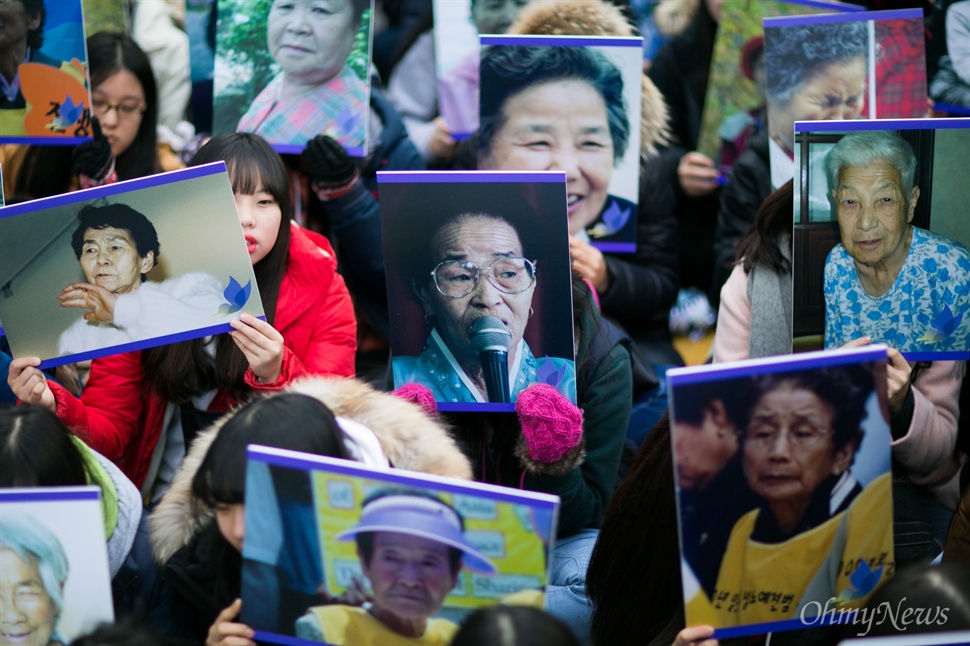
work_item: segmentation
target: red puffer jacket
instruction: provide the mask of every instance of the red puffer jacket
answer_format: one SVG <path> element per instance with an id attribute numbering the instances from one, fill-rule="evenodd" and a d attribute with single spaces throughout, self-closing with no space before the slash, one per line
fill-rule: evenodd
<path id="1" fill-rule="evenodd" d="M 353 376 L 356 345 L 356 322 L 351 300 L 343 279 L 336 271 L 336 258 L 329 241 L 323 237 L 293 224 L 286 271 L 281 284 L 274 326 L 284 337 L 284 355 L 281 375 L 274 383 L 260 384 L 250 368 L 245 377 L 247 385 L 255 391 L 279 390 L 295 379 L 307 374 Z M 49 382 L 57 403 L 57 416 L 99 453 L 118 463 L 127 476 L 140 488 L 148 473 L 152 455 L 162 433 L 167 403 L 146 381 L 139 351 L 93 360 L 89 380 L 79 400 L 58 384 Z M 210 412 L 228 411 L 237 403 L 222 389 L 209 406 Z"/>

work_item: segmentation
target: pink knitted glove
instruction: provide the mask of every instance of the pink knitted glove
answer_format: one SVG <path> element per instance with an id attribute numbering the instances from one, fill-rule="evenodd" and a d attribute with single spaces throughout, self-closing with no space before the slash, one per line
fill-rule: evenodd
<path id="1" fill-rule="evenodd" d="M 391 393 L 401 399 L 415 403 L 421 406 L 430 417 L 435 417 L 437 413 L 437 405 L 432 391 L 427 387 L 418 383 L 408 383 Z"/>
<path id="2" fill-rule="evenodd" d="M 528 454 L 535 461 L 548 464 L 556 462 L 580 444 L 583 434 L 583 412 L 552 386 L 544 383 L 537 383 L 529 386 L 518 394 L 515 404 Z"/>

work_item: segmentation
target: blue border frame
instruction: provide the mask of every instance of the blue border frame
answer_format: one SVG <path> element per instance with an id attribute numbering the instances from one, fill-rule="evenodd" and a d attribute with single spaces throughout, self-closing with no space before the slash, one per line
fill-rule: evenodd
<path id="1" fill-rule="evenodd" d="M 214 326 L 193 329 L 169 335 L 153 337 L 149 339 L 119 345 L 115 345 L 85 352 L 55 357 L 43 360 L 38 367 L 42 370 L 62 365 L 150 348 L 179 342 L 192 340 L 231 331 L 233 327 L 228 323 L 221 323 Z M 266 322 L 265 314 L 255 318 Z"/>
<path id="2" fill-rule="evenodd" d="M 60 137 L 50 136 L 46 137 L 38 136 L 0 136 L 0 144 L 37 145 L 53 145 L 74 146 L 88 141 L 92 141 L 94 137 Z"/>
<path id="3" fill-rule="evenodd" d="M 99 487 L 93 486 L 14 489 L 0 489 L 0 503 L 54 502 L 86 500 L 100 501 L 101 493 Z"/>
<path id="4" fill-rule="evenodd" d="M 271 147 L 278 153 L 283 154 L 294 154 L 298 155 L 303 153 L 307 149 L 307 144 L 274 144 L 270 143 Z M 366 156 L 365 148 L 361 146 L 356 147 L 344 147 L 349 156 L 357 158 L 362 158 Z"/>
<path id="5" fill-rule="evenodd" d="M 267 464 L 309 471 L 314 470 L 342 475 L 386 481 L 390 483 L 435 489 L 452 494 L 466 495 L 515 504 L 529 504 L 555 510 L 561 504 L 559 496 L 526 490 L 513 489 L 471 481 L 467 481 L 404 470 L 381 470 L 368 467 L 356 462 L 257 445 L 248 445 L 247 450 L 247 461 L 263 462 Z"/>
<path id="6" fill-rule="evenodd" d="M 448 184 L 463 183 L 481 184 L 500 183 L 566 183 L 565 171 L 500 171 L 482 170 L 480 171 L 380 171 L 376 173 L 378 184 L 413 184 L 436 183 Z"/>
<path id="7" fill-rule="evenodd" d="M 822 9 L 830 9 L 835 12 L 862 12 L 866 11 L 865 6 L 853 5 L 833 0 L 780 0 L 788 4 L 797 5 Z"/>
<path id="8" fill-rule="evenodd" d="M 480 40 L 480 47 L 493 46 L 570 46 L 593 47 L 637 47 L 643 49 L 643 38 L 639 37 L 569 36 L 547 35 L 481 35 Z"/>
<path id="9" fill-rule="evenodd" d="M 834 366 L 887 360 L 887 346 L 875 344 L 861 348 L 816 351 L 791 355 L 784 355 L 720 364 L 710 364 L 681 368 L 673 368 L 667 371 L 668 393 L 677 385 L 711 382 L 750 376 Z"/>
<path id="10" fill-rule="evenodd" d="M 793 16 L 767 17 L 763 19 L 763 29 L 803 25 L 828 24 L 867 21 L 880 21 L 906 19 L 923 19 L 922 9 L 900 9 L 898 10 L 872 11 L 864 11 L 860 12 L 852 11 L 840 13 Z"/>
<path id="11" fill-rule="evenodd" d="M 933 109 L 939 111 L 951 114 L 965 116 L 970 116 L 970 107 L 961 106 L 952 104 L 947 104 L 938 102 L 934 102 Z"/>
<path id="12" fill-rule="evenodd" d="M 970 129 L 970 118 L 929 118 L 921 119 L 909 119 L 818 121 L 795 121 L 795 132 L 840 132 L 863 131 L 892 130 Z"/>
<path id="13" fill-rule="evenodd" d="M 76 191 L 4 207 L 0 211 L 0 219 L 88 201 L 104 197 L 117 195 L 153 187 L 161 186 L 227 172 L 224 160 L 189 168 L 171 171 L 154 175 Z"/>

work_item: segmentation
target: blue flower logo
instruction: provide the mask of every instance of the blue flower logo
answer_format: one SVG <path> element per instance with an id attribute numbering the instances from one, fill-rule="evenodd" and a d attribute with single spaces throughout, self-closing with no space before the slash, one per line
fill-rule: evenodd
<path id="1" fill-rule="evenodd" d="M 863 598 L 875 589 L 881 578 L 883 566 L 879 566 L 876 570 L 872 570 L 868 564 L 864 559 L 861 559 L 857 567 L 850 576 L 850 582 L 851 588 L 844 590 L 839 594 L 838 601 L 843 603 L 857 600 Z"/>
<path id="2" fill-rule="evenodd" d="M 243 308 L 250 299 L 252 288 L 252 284 L 249 280 L 246 285 L 242 286 L 234 277 L 230 276 L 228 285 L 224 290 L 223 295 L 227 302 L 219 306 L 218 314 L 222 315 L 235 313 Z"/>

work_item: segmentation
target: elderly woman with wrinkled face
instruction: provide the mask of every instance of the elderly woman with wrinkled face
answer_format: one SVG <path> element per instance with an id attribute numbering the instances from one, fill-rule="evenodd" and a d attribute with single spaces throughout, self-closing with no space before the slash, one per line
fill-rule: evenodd
<path id="1" fill-rule="evenodd" d="M 393 357 L 394 385 L 416 382 L 428 386 L 438 401 L 466 403 L 496 401 L 489 398 L 480 347 L 473 340 L 474 332 L 486 316 L 508 342 L 507 361 L 511 401 L 524 388 L 537 380 L 537 371 L 548 363 L 561 360 L 534 357 L 524 338 L 525 330 L 533 313 L 532 302 L 538 275 L 538 261 L 527 252 L 515 227 L 505 218 L 497 214 L 466 212 L 447 218 L 432 233 L 424 265 L 411 279 L 411 290 L 421 305 L 430 328 L 425 348 L 419 357 Z M 569 361 L 570 377 L 560 382 L 563 394 L 568 394 L 572 365 Z"/>
<path id="2" fill-rule="evenodd" d="M 966 351 L 970 344 L 970 254 L 962 244 L 911 224 L 922 192 L 915 182 L 916 158 L 909 143 L 891 131 L 864 131 L 846 135 L 829 153 L 825 164 L 838 221 L 841 239 L 826 259 L 824 288 L 826 304 L 825 347 L 837 347 L 865 336 L 903 352 L 929 352 Z"/>
<path id="3" fill-rule="evenodd" d="M 258 95 L 238 123 L 235 131 L 257 133 L 273 144 L 303 145 L 319 134 L 327 134 L 346 147 L 362 147 L 365 142 L 367 111 L 367 85 L 347 63 L 364 11 L 370 7 L 370 0 L 273 0 L 267 18 L 267 48 L 281 71 Z"/>
<path id="4" fill-rule="evenodd" d="M 717 606 L 726 625 L 758 623 L 799 617 L 799 610 L 817 599 L 823 603 L 852 587 L 849 578 L 856 570 L 845 565 L 862 559 L 873 569 L 892 562 L 891 483 L 888 471 L 862 486 L 850 471 L 862 441 L 869 397 L 874 387 L 873 374 L 864 366 L 835 366 L 788 373 L 773 373 L 752 378 L 748 399 L 751 403 L 745 427 L 739 433 L 742 469 L 750 490 L 760 501 L 759 507 L 743 515 L 734 525 L 718 572 L 715 601 L 725 594 L 727 598 L 745 599 L 743 603 L 726 602 Z M 882 580 L 878 575 L 868 589 L 859 591 L 850 601 L 861 601 Z M 827 576 L 826 561 L 831 557 L 838 565 L 835 576 Z M 818 614 L 809 607 L 806 617 Z"/>

